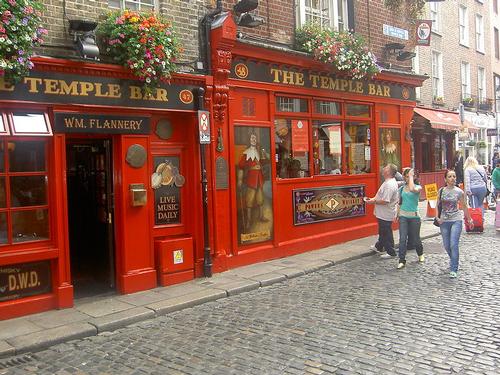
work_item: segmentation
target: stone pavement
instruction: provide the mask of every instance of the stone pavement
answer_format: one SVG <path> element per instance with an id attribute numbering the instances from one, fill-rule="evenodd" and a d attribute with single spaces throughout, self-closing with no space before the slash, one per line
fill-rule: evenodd
<path id="1" fill-rule="evenodd" d="M 0 358 L 39 350 L 69 340 L 96 335 L 135 323 L 212 301 L 257 289 L 310 273 L 318 270 L 372 254 L 369 248 L 375 241 L 375 235 L 365 238 L 298 255 L 251 265 L 216 274 L 211 279 L 201 278 L 177 285 L 126 295 L 118 295 L 77 300 L 73 308 L 46 312 L 0 322 Z M 438 235 L 438 228 L 434 227 L 431 221 L 423 221 L 421 233 L 423 239 Z M 425 205 L 421 205 L 422 217 L 425 217 Z M 399 235 L 395 230 L 395 241 Z"/>
<path id="2" fill-rule="evenodd" d="M 486 233 L 479 235 L 463 235 L 461 242 L 461 265 L 458 279 L 448 279 L 448 257 L 442 248 L 439 237 L 429 238 L 423 243 L 427 257 L 425 263 L 418 263 L 414 252 L 409 255 L 406 269 L 396 270 L 397 260 L 384 260 L 376 256 L 364 257 L 255 290 L 210 302 L 137 323 L 114 331 L 55 345 L 46 350 L 0 360 L 0 375 L 61 375 L 114 374 L 121 375 L 230 374 L 255 375 L 270 374 L 443 374 L 496 375 L 500 373 L 500 279 L 499 236 L 492 227 L 491 212 Z"/>

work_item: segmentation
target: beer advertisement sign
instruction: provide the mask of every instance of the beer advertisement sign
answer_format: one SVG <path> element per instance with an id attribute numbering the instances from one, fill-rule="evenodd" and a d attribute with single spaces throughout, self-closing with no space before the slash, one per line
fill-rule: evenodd
<path id="1" fill-rule="evenodd" d="M 301 225 L 333 220 L 347 218 L 357 217 L 366 215 L 366 206 L 363 198 L 365 195 L 365 185 L 355 185 L 357 186 L 329 187 L 293 190 L 294 220 L 294 225 Z"/>

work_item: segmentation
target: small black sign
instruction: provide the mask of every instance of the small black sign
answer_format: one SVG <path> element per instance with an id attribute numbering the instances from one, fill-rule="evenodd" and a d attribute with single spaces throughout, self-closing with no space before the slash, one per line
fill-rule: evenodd
<path id="1" fill-rule="evenodd" d="M 497 136 L 498 134 L 498 130 L 495 128 L 490 128 L 485 130 L 487 130 L 487 136 Z"/>
<path id="2" fill-rule="evenodd" d="M 155 198 L 155 225 L 164 225 L 181 223 L 181 201 L 180 186 L 184 185 L 177 181 L 180 175 L 179 168 L 179 157 L 173 156 L 156 156 L 154 160 L 155 173 L 161 176 L 161 184 L 154 190 Z"/>
<path id="3" fill-rule="evenodd" d="M 79 114 L 77 113 L 60 113 L 55 113 L 55 122 L 54 131 L 61 133 L 88 133 L 111 134 L 149 134 L 150 130 L 150 119 L 147 117 L 134 117 L 106 115 Z"/>
<path id="4" fill-rule="evenodd" d="M 373 80 L 357 80 L 335 75 L 328 72 L 318 72 L 310 70 L 305 70 L 298 67 L 290 66 L 285 66 L 240 58 L 235 58 L 233 61 L 230 77 L 243 80 L 262 82 L 284 85 L 290 87 L 319 89 L 331 91 L 398 99 L 403 100 L 416 100 L 416 91 L 414 87 Z"/>
<path id="5" fill-rule="evenodd" d="M 0 301 L 6 301 L 51 292 L 51 282 L 50 261 L 43 261 L 32 263 L 9 265 L 0 267 Z"/>

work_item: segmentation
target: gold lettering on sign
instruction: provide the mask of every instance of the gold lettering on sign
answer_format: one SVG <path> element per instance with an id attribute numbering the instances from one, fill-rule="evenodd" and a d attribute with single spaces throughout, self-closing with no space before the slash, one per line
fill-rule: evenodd
<path id="1" fill-rule="evenodd" d="M 170 195 L 172 196 L 164 196 L 160 197 L 159 203 L 157 206 L 157 216 L 158 220 L 173 219 L 177 219 L 179 212 L 179 204 L 176 199 L 176 196 Z"/>
<path id="2" fill-rule="evenodd" d="M 14 291 L 19 290 L 36 287 L 40 285 L 39 277 L 36 271 L 31 271 L 29 272 L 25 272 L 14 274 L 10 274 L 8 277 L 8 283 L 9 291 Z"/>
<path id="3" fill-rule="evenodd" d="M 64 124 L 65 128 L 86 128 L 86 126 L 84 124 L 84 119 L 80 119 L 73 117 L 69 118 L 64 118 Z"/>
<path id="4" fill-rule="evenodd" d="M 304 74 L 299 72 L 284 70 L 273 68 L 271 68 L 270 71 L 272 75 L 274 83 L 281 83 L 289 85 L 300 86 L 304 86 L 305 82 L 304 81 Z"/>
<path id="5" fill-rule="evenodd" d="M 14 91 L 14 86 L 9 84 L 6 82 L 5 82 L 3 78 L 0 78 L 0 91 L 10 91 L 8 92 Z"/>
<path id="6" fill-rule="evenodd" d="M 150 94 L 146 94 L 143 92 L 142 87 L 136 86 L 131 85 L 129 88 L 130 92 L 129 98 L 136 100 L 146 100 L 157 101 L 168 102 L 168 94 L 167 90 L 162 88 L 158 88 Z"/>

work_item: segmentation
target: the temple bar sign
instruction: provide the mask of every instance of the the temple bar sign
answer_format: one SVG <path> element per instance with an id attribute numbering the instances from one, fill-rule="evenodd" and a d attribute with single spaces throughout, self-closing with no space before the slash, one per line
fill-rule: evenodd
<path id="1" fill-rule="evenodd" d="M 60 113 L 55 113 L 55 132 L 64 133 L 89 133 L 112 134 L 149 134 L 150 130 L 150 119 L 147 117 L 133 117 L 106 115 L 76 114 L 78 113 Z"/>
<path id="2" fill-rule="evenodd" d="M 231 73 L 231 78 L 285 85 L 289 86 L 328 90 L 331 91 L 352 93 L 356 94 L 374 96 L 404 100 L 416 100 L 415 88 L 390 83 L 367 80 L 358 80 L 339 77 L 332 74 L 302 70 L 292 67 L 284 67 L 273 64 L 258 62 L 242 59 L 234 59 Z"/>
<path id="3" fill-rule="evenodd" d="M 152 91 L 148 96 L 143 89 L 141 82 L 132 80 L 101 76 L 94 76 L 36 71 L 32 71 L 30 75 L 14 86 L 7 84 L 0 76 L 0 100 L 27 101 L 42 103 L 75 104 L 145 108 L 194 110 L 193 90 L 198 87 L 189 85 L 163 84 Z"/>

